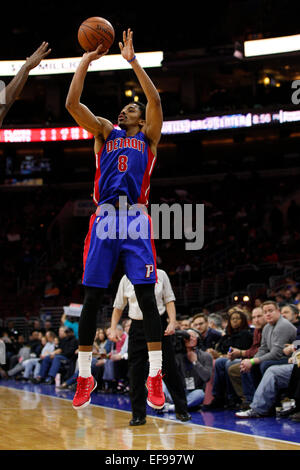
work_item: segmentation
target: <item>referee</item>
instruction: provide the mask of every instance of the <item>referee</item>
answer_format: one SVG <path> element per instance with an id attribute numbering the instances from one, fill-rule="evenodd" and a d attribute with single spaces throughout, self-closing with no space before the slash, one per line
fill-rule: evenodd
<path id="1" fill-rule="evenodd" d="M 116 327 L 122 315 L 124 309 L 129 303 L 129 316 L 132 320 L 131 326 L 129 331 L 128 352 L 128 366 L 129 374 L 130 396 L 132 411 L 132 418 L 129 424 L 132 426 L 142 425 L 146 423 L 146 404 L 147 392 L 145 384 L 148 373 L 148 350 L 143 325 L 143 315 L 138 305 L 133 286 L 125 274 L 120 282 L 114 303 L 114 309 L 112 314 L 110 339 L 116 340 Z M 185 390 L 176 365 L 175 358 L 175 354 L 171 335 L 175 334 L 176 315 L 175 302 L 175 297 L 168 277 L 164 270 L 157 269 L 157 282 L 155 286 L 155 294 L 163 331 L 162 346 L 163 361 L 162 372 L 164 374 L 164 381 L 169 391 L 175 406 L 176 418 L 182 421 L 189 421 L 191 417 L 188 412 Z"/>

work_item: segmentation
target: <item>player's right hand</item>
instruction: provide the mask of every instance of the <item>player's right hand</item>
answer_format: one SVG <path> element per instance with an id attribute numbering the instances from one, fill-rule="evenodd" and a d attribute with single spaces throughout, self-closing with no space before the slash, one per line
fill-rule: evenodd
<path id="1" fill-rule="evenodd" d="M 46 57 L 51 53 L 51 49 L 48 49 L 49 44 L 48 43 L 44 41 L 40 46 L 31 56 L 26 59 L 26 64 L 29 69 L 30 70 L 34 68 Z"/>
<path id="2" fill-rule="evenodd" d="M 104 44 L 100 44 L 97 48 L 96 50 L 89 52 L 85 52 L 82 57 L 90 62 L 91 62 L 100 58 L 105 55 L 109 52 L 109 49 L 104 50 L 103 45 Z"/>

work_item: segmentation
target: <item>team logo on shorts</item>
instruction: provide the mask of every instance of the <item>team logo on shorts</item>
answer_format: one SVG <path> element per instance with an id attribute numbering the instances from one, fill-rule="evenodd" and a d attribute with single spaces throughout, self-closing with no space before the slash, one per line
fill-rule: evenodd
<path id="1" fill-rule="evenodd" d="M 154 265 L 152 264 L 148 264 L 144 265 L 146 266 L 146 278 L 150 278 L 150 274 L 154 271 Z"/>

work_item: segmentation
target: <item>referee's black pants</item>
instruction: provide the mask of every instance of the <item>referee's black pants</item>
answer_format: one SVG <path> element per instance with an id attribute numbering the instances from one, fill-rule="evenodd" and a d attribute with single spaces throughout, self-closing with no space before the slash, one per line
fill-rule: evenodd
<path id="1" fill-rule="evenodd" d="M 128 349 L 128 360 L 130 396 L 133 418 L 141 418 L 146 416 L 146 408 L 147 390 L 145 385 L 148 375 L 149 368 L 148 357 L 148 351 L 147 344 L 144 332 L 143 320 L 132 320 L 129 332 Z M 175 353 L 171 336 L 162 336 L 162 354 L 163 358 L 162 364 L 162 373 L 165 375 L 163 379 L 170 393 L 175 405 L 175 411 L 180 414 L 188 412 L 185 392 L 183 382 L 178 370 L 175 360 Z M 161 315 L 162 331 L 163 335 L 167 325 L 167 313 Z"/>

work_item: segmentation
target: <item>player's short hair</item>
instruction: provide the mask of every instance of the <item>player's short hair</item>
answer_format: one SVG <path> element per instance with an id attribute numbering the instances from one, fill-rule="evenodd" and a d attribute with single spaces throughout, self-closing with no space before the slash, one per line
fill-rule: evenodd
<path id="1" fill-rule="evenodd" d="M 146 105 L 143 103 L 139 101 L 135 102 L 132 102 L 137 105 L 141 113 L 141 119 L 145 119 L 146 117 Z"/>

